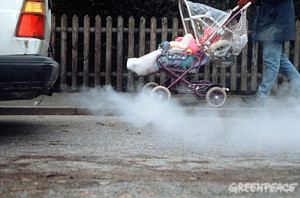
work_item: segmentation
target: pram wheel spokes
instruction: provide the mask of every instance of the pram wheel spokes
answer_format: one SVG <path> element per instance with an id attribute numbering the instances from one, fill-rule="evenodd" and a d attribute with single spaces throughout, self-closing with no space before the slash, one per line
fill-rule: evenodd
<path id="1" fill-rule="evenodd" d="M 142 93 L 149 94 L 150 94 L 150 93 L 154 87 L 155 88 L 157 86 L 158 86 L 160 85 L 154 82 L 150 82 L 146 84 L 145 84 L 142 89 Z"/>
<path id="2" fill-rule="evenodd" d="M 211 87 L 206 94 L 206 100 L 208 104 L 214 107 L 221 107 L 225 102 L 227 98 L 227 95 L 224 89 L 220 87 Z"/>
<path id="3" fill-rule="evenodd" d="M 170 100 L 171 96 L 170 90 L 163 86 L 157 86 L 151 90 L 150 95 L 151 98 L 157 100 L 161 101 L 162 103 L 166 103 Z"/>

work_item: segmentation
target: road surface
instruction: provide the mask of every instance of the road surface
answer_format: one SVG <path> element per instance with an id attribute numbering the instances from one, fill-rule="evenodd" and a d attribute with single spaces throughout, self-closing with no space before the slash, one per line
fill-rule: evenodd
<path id="1" fill-rule="evenodd" d="M 296 118 L 280 117 L 268 117 L 261 119 L 234 116 L 224 118 L 216 116 L 206 117 L 194 117 L 173 115 L 166 118 L 145 113 L 136 117 L 66 116 L 0 116 L 0 197 L 116 197 L 121 198 L 144 197 L 245 197 L 253 196 L 264 197 L 300 197 L 300 149 Z M 263 190 L 258 187 L 264 186 Z"/>

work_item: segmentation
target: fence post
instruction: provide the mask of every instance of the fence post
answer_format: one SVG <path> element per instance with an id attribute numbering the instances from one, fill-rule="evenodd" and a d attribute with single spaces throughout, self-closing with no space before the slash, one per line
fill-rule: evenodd
<path id="1" fill-rule="evenodd" d="M 247 69 L 248 61 L 248 44 L 246 44 L 246 45 L 242 51 L 242 55 L 241 72 L 241 89 L 242 91 L 246 91 L 247 89 L 247 75 L 248 73 Z M 248 20 L 247 22 L 247 33 L 248 31 Z"/>
<path id="2" fill-rule="evenodd" d="M 72 19 L 72 90 L 76 90 L 78 89 L 77 82 L 78 63 L 78 32 L 79 32 L 78 28 L 79 28 L 78 22 L 78 18 L 75 14 Z"/>
<path id="3" fill-rule="evenodd" d="M 165 17 L 162 18 L 162 22 L 161 31 L 162 29 L 161 38 L 161 42 L 167 41 L 167 35 L 168 23 L 168 19 Z M 166 73 L 162 72 L 160 72 L 160 83 L 163 83 L 166 79 Z"/>
<path id="4" fill-rule="evenodd" d="M 226 85 L 226 68 L 221 67 L 220 70 L 220 84 L 225 87 Z"/>
<path id="5" fill-rule="evenodd" d="M 172 27 L 172 41 L 174 41 L 178 36 L 178 20 L 177 18 L 173 18 Z M 171 82 L 172 84 L 175 80 L 174 78 L 171 78 Z M 199 74 L 199 73 L 195 74 L 197 75 L 197 79 Z"/>
<path id="6" fill-rule="evenodd" d="M 51 22 L 51 44 L 50 44 L 52 48 L 55 49 L 56 32 L 56 18 L 52 13 Z M 55 50 L 53 50 L 52 55 L 51 53 L 51 57 L 55 60 Z"/>
<path id="7" fill-rule="evenodd" d="M 157 31 L 157 21 L 155 17 L 153 17 L 151 18 L 150 33 L 150 50 L 151 52 L 155 50 L 156 50 L 157 46 L 156 41 L 157 43 L 156 39 Z M 150 82 L 155 82 L 155 74 L 152 74 L 150 77 Z"/>
<path id="8" fill-rule="evenodd" d="M 95 19 L 95 72 L 94 79 L 95 87 L 99 88 L 100 86 L 101 67 L 101 18 L 98 14 Z"/>
<path id="9" fill-rule="evenodd" d="M 135 23 L 135 19 L 132 17 L 129 18 L 128 31 L 128 58 L 133 58 L 134 56 L 134 37 Z M 129 71 L 128 70 L 127 85 L 127 91 L 133 91 L 134 89 L 134 85 L 133 87 L 134 82 L 133 77 L 133 73 Z"/>
<path id="10" fill-rule="evenodd" d="M 242 91 L 246 91 L 247 89 L 247 76 L 248 70 L 247 72 L 248 52 L 248 43 L 243 50 L 242 52 L 242 56 L 241 71 L 241 89 Z"/>
<path id="11" fill-rule="evenodd" d="M 123 19 L 120 15 L 118 18 L 118 28 L 117 45 L 117 89 L 118 91 L 122 91 L 123 72 Z"/>
<path id="12" fill-rule="evenodd" d="M 90 39 L 90 17 L 86 15 L 84 18 L 84 53 L 83 57 L 84 59 L 83 76 L 83 89 L 88 89 L 89 85 L 89 57 Z"/>
<path id="13" fill-rule="evenodd" d="M 205 64 L 204 67 L 204 80 L 206 80 L 210 81 L 211 80 L 210 77 L 210 66 L 211 68 L 210 64 L 211 66 L 210 62 L 209 62 Z"/>
<path id="14" fill-rule="evenodd" d="M 178 36 L 178 19 L 177 18 L 173 18 L 172 31 L 172 40 L 174 41 Z"/>
<path id="15" fill-rule="evenodd" d="M 230 90 L 232 91 L 236 91 L 237 89 L 237 56 L 234 56 L 234 62 L 230 69 Z"/>
<path id="16" fill-rule="evenodd" d="M 143 56 L 145 53 L 145 43 L 146 29 L 145 24 L 146 26 L 146 19 L 143 17 L 140 18 L 140 22 L 139 39 L 139 57 Z M 141 89 L 144 84 L 144 77 L 139 77 L 138 87 L 136 88 Z"/>
<path id="17" fill-rule="evenodd" d="M 251 75 L 251 91 L 256 91 L 257 89 L 257 79 L 258 63 L 258 42 L 254 42 L 256 43 L 253 43 L 252 48 L 252 58 Z"/>
<path id="18" fill-rule="evenodd" d="M 232 91 L 236 91 L 237 89 L 237 56 L 234 56 L 234 62 L 230 69 L 230 90 Z M 238 22 L 235 18 L 232 22 L 232 25 L 236 25 Z"/>
<path id="19" fill-rule="evenodd" d="M 106 85 L 111 85 L 111 72 L 112 50 L 112 19 L 109 15 L 106 20 Z"/>
<path id="20" fill-rule="evenodd" d="M 60 89 L 63 91 L 65 91 L 67 88 L 66 80 L 67 76 L 67 16 L 65 15 L 64 14 L 61 18 L 61 59 L 60 63 L 61 67 L 60 80 Z"/>
<path id="21" fill-rule="evenodd" d="M 218 83 L 218 68 L 217 67 L 213 65 L 212 68 L 212 82 L 214 83 Z"/>

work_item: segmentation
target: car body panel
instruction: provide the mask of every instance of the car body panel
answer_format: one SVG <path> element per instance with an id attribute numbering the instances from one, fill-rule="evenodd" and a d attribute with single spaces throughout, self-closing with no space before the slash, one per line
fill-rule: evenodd
<path id="1" fill-rule="evenodd" d="M 43 40 L 38 39 L 34 38 L 16 37 L 15 35 L 18 22 L 21 11 L 24 1 L 22 0 L 11 0 L 9 1 L 1 0 L 0 15 L 0 46 L 6 46 L 4 47 L 0 47 L 0 55 L 36 55 L 47 56 L 48 52 L 51 30 L 51 11 L 48 6 L 50 4 L 46 3 L 46 14 L 45 35 L 45 39 Z"/>
<path id="2" fill-rule="evenodd" d="M 45 32 L 44 39 L 40 39 L 27 37 L 16 37 L 16 29 L 24 2 L 24 0 L 0 0 L 1 5 L 0 10 L 0 100 L 23 99 L 29 99 L 34 98 L 40 95 L 51 95 L 53 86 L 59 75 L 60 67 L 58 63 L 51 58 L 47 57 L 49 47 L 51 31 L 51 11 L 48 6 L 51 5 L 51 0 L 45 0 L 46 10 Z"/>

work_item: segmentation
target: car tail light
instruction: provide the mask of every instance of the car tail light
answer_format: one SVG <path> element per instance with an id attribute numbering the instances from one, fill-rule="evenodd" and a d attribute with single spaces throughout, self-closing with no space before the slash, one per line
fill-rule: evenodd
<path id="1" fill-rule="evenodd" d="M 22 9 L 16 30 L 16 36 L 19 37 L 30 37 L 35 38 L 44 39 L 45 24 L 46 18 L 46 9 L 45 0 L 25 0 Z"/>

